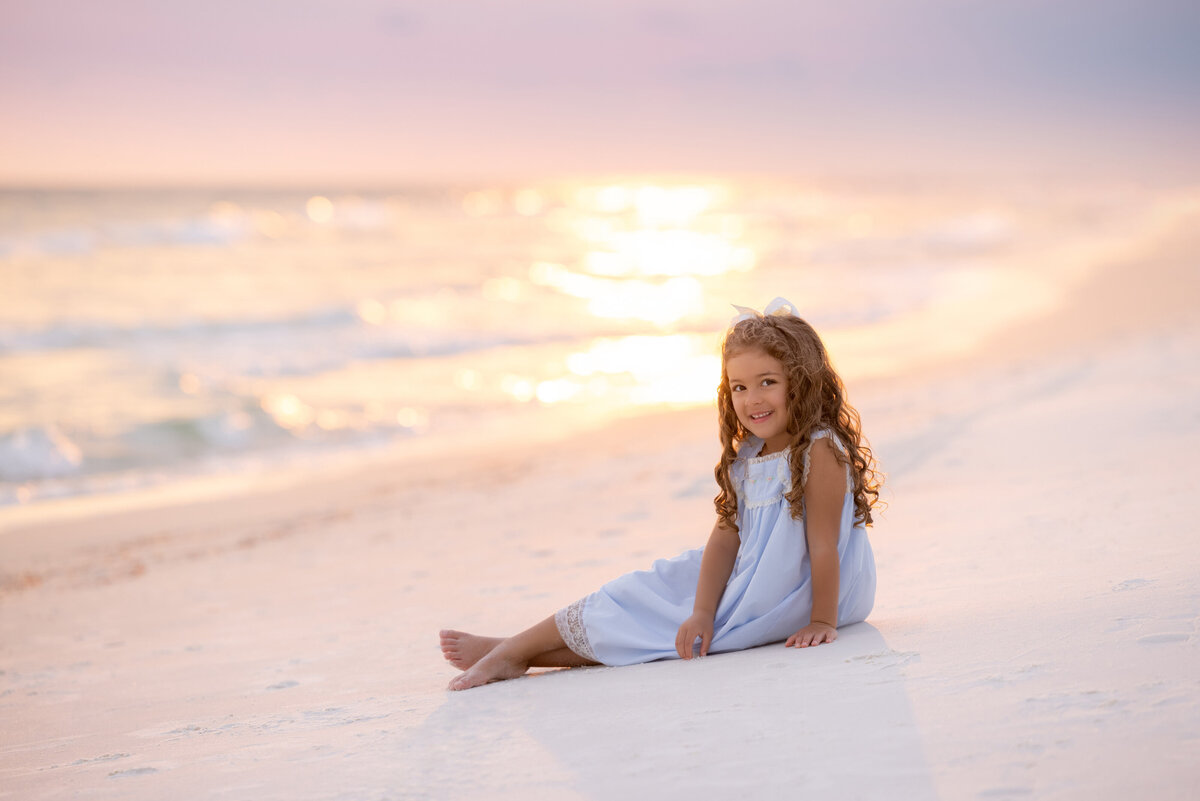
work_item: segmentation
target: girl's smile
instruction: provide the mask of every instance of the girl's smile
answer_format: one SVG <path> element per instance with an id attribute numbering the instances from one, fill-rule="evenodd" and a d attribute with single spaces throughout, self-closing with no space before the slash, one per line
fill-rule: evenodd
<path id="1" fill-rule="evenodd" d="M 760 455 L 768 455 L 785 449 L 792 439 L 787 430 L 787 379 L 782 363 L 762 350 L 754 349 L 731 356 L 726 360 L 727 380 L 735 413 L 744 428 L 765 441 Z"/>

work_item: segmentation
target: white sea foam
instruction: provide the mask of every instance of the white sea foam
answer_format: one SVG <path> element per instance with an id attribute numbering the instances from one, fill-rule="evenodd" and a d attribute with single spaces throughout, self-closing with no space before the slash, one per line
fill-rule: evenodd
<path id="1" fill-rule="evenodd" d="M 70 476 L 78 472 L 83 461 L 81 449 L 53 425 L 47 426 L 24 427 L 0 437 L 0 479 L 14 482 Z"/>

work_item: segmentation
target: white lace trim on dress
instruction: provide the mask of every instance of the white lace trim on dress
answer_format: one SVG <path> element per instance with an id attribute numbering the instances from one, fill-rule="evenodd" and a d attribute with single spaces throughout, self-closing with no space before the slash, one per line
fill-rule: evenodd
<path id="1" fill-rule="evenodd" d="M 554 618 L 556 626 L 567 647 L 576 654 L 591 661 L 599 662 L 593 650 L 582 619 L 584 609 L 590 596 L 587 596 L 555 612 Z"/>
<path id="2" fill-rule="evenodd" d="M 757 464 L 784 457 L 790 452 L 790 447 L 777 452 L 763 456 L 749 457 L 746 458 L 747 463 Z"/>
<path id="3" fill-rule="evenodd" d="M 790 448 L 763 456 L 748 456 L 747 453 L 760 451 L 764 444 L 760 438 L 751 436 L 741 448 L 741 452 L 729 469 L 736 494 L 746 508 L 758 508 L 775 504 L 783 494 L 790 490 Z M 746 500 L 745 484 L 749 481 L 753 482 L 761 479 L 749 477 L 749 466 L 777 460 L 778 465 L 776 473 L 783 486 L 782 491 L 764 499 Z"/>

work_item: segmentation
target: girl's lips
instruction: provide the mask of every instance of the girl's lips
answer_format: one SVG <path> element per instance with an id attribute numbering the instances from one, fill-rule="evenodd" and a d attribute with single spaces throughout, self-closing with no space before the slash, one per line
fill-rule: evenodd
<path id="1" fill-rule="evenodd" d="M 769 418 L 773 413 L 773 411 L 768 411 L 766 412 L 756 413 L 749 416 L 750 422 L 753 423 L 759 423 Z"/>

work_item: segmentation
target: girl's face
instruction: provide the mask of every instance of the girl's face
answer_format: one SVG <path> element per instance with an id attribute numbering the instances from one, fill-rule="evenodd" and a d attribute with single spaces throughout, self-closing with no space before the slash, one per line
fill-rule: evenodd
<path id="1" fill-rule="evenodd" d="M 766 455 L 780 451 L 787 447 L 791 439 L 788 433 L 787 379 L 781 362 L 760 349 L 740 351 L 726 359 L 726 375 L 735 414 L 745 429 L 764 440 L 764 447 L 759 455 Z"/>

